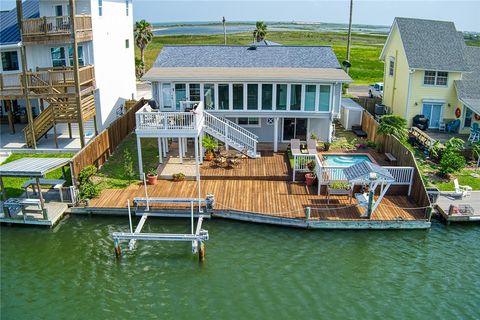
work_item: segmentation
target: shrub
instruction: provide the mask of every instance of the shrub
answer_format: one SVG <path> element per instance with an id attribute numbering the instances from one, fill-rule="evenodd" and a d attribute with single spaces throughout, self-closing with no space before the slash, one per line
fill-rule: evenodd
<path id="1" fill-rule="evenodd" d="M 181 181 L 185 180 L 185 174 L 183 173 L 177 173 L 172 175 L 174 181 Z"/>
<path id="2" fill-rule="evenodd" d="M 211 136 L 206 134 L 202 140 L 202 145 L 204 148 L 206 152 L 214 152 L 214 150 L 218 148 L 218 144 L 215 139 Z"/>
<path id="3" fill-rule="evenodd" d="M 157 176 L 157 168 L 152 168 L 148 170 L 147 173 L 148 176 Z"/>
<path id="4" fill-rule="evenodd" d="M 129 185 L 133 179 L 134 175 L 133 162 L 131 155 L 128 149 L 126 149 L 124 150 L 123 159 L 123 164 L 124 174 L 127 181 L 128 179 Z"/>
<path id="5" fill-rule="evenodd" d="M 99 195 L 100 190 L 97 185 L 92 182 L 91 177 L 97 173 L 97 169 L 94 165 L 89 165 L 80 171 L 78 180 L 79 184 L 79 197 L 84 200 L 93 198 Z"/>
<path id="6" fill-rule="evenodd" d="M 366 142 L 367 147 L 375 149 L 376 147 L 377 149 L 377 143 L 373 142 L 375 141 L 367 140 L 367 144 Z"/>
<path id="7" fill-rule="evenodd" d="M 460 171 L 465 165 L 465 159 L 457 152 L 451 149 L 447 149 L 443 154 L 441 159 L 440 162 L 440 167 L 439 171 L 442 175 L 446 176 L 449 174 L 455 173 Z"/>
<path id="8" fill-rule="evenodd" d="M 454 138 L 449 139 L 445 144 L 446 149 L 449 150 L 453 150 L 458 151 L 462 150 L 464 146 L 464 142 L 462 139 L 452 137 Z"/>

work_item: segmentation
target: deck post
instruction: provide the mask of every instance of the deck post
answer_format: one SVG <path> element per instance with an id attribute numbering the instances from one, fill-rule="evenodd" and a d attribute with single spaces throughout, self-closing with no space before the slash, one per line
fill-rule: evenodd
<path id="1" fill-rule="evenodd" d="M 12 100 L 4 100 L 5 102 L 5 109 L 7 110 L 7 114 L 9 126 L 10 129 L 12 134 L 15 134 L 15 128 L 14 121 Z"/>
<path id="2" fill-rule="evenodd" d="M 162 152 L 163 154 L 162 147 L 162 140 L 163 139 L 159 138 L 157 140 L 158 145 L 158 149 L 159 163 L 163 163 Z"/>
<path id="3" fill-rule="evenodd" d="M 199 152 L 199 143 L 197 135 L 195 138 L 195 144 L 194 142 L 195 149 L 194 151 L 195 161 L 196 177 L 198 189 L 198 207 L 200 213 L 201 211 L 201 186 L 200 175 L 199 162 L 200 164 L 199 157 L 200 157 Z M 193 207 L 192 208 L 192 212 L 194 212 L 193 211 Z M 192 213 L 192 218 L 194 214 Z M 193 230 L 192 228 L 192 232 L 193 234 Z M 193 229 L 193 224 L 192 227 Z"/>
<path id="4" fill-rule="evenodd" d="M 53 127 L 54 131 L 54 140 L 56 148 L 57 149 L 59 148 L 58 143 L 57 130 L 56 126 L 56 122 L 54 121 Z"/>
<path id="5" fill-rule="evenodd" d="M 36 180 L 36 184 L 38 191 L 40 202 L 41 207 L 44 219 L 47 220 L 48 220 L 48 213 L 46 212 L 45 205 L 41 189 L 40 184 L 39 177 L 36 177 L 35 180 Z"/>
<path id="6" fill-rule="evenodd" d="M 279 118 L 277 117 L 275 118 L 274 119 L 274 152 L 278 152 L 278 126 Z"/>
<path id="7" fill-rule="evenodd" d="M 68 128 L 69 138 L 72 139 L 72 129 L 70 121 L 68 124 Z"/>
<path id="8" fill-rule="evenodd" d="M 178 147 L 179 151 L 180 163 L 183 163 L 183 157 L 182 142 L 182 138 L 178 138 Z"/>
<path id="9" fill-rule="evenodd" d="M 121 256 L 121 250 L 119 242 L 117 239 L 114 239 L 114 250 L 117 258 Z"/>
<path id="10" fill-rule="evenodd" d="M 162 148 L 162 152 L 164 157 L 168 156 L 167 155 L 167 151 L 166 149 L 167 147 L 166 138 L 161 138 Z"/>
<path id="11" fill-rule="evenodd" d="M 141 150 L 141 139 L 138 135 L 137 137 L 137 152 L 138 156 L 139 172 L 140 179 L 142 179 L 144 177 L 143 170 L 142 153 Z"/>
<path id="12" fill-rule="evenodd" d="M 296 166 L 296 162 L 297 156 L 295 155 L 293 155 L 294 159 L 293 160 L 293 172 L 292 181 L 295 182 L 296 168 L 295 170 Z"/>
<path id="13" fill-rule="evenodd" d="M 204 243 L 203 241 L 199 241 L 199 246 L 198 244 L 199 249 L 198 252 L 199 260 L 200 262 L 204 261 L 205 257 L 205 250 Z"/>

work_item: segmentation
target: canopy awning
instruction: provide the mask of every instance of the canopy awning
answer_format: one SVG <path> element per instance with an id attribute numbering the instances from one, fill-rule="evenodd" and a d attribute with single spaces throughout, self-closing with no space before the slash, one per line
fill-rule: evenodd
<path id="1" fill-rule="evenodd" d="M 372 181 L 372 175 L 374 174 L 375 181 L 380 182 L 387 183 L 391 183 L 395 182 L 395 178 L 392 176 L 388 170 L 374 163 L 366 161 L 363 161 L 351 166 L 344 169 L 344 173 L 349 183 L 368 183 Z"/>
<path id="2" fill-rule="evenodd" d="M 70 162 L 71 158 L 23 158 L 16 160 L 0 166 L 0 176 L 27 177 L 43 177 L 49 172 L 66 165 Z"/>

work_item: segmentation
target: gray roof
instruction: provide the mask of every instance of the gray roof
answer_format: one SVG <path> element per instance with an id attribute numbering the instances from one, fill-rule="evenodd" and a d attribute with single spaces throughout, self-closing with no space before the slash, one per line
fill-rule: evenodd
<path id="1" fill-rule="evenodd" d="M 462 80 L 456 80 L 455 85 L 457 96 L 460 100 L 477 113 L 480 114 L 480 47 L 466 47 L 464 53 L 465 51 L 465 57 L 468 64 L 468 71 L 462 74 Z"/>
<path id="2" fill-rule="evenodd" d="M 13 44 L 19 43 L 21 40 L 20 34 L 17 22 L 17 15 L 16 8 L 14 8 L 7 12 L 2 12 L 0 15 L 0 45 Z M 39 4 L 38 0 L 28 0 L 23 2 L 23 14 L 24 18 L 39 18 Z"/>
<path id="3" fill-rule="evenodd" d="M 263 40 L 258 42 L 254 42 L 250 45 L 255 46 L 276 46 L 281 45 L 281 44 L 268 40 Z"/>
<path id="4" fill-rule="evenodd" d="M 427 70 L 450 71 L 466 71 L 466 63 L 463 52 L 465 46 L 463 38 L 457 31 L 453 22 L 429 20 L 409 18 L 402 18 L 396 17 L 395 21 L 398 27 L 410 68 L 414 68 Z"/>
<path id="5" fill-rule="evenodd" d="M 357 110 L 361 110 L 361 111 L 365 110 L 362 106 L 350 98 L 341 98 L 341 106 L 348 109 Z"/>
<path id="6" fill-rule="evenodd" d="M 363 161 L 351 166 L 344 169 L 344 173 L 346 177 L 349 182 L 365 182 L 369 181 L 369 177 L 370 173 L 375 172 L 377 175 L 377 180 L 387 182 L 394 182 L 395 180 L 388 170 L 374 163 L 367 161 Z"/>
<path id="7" fill-rule="evenodd" d="M 69 163 L 71 159 L 69 158 L 23 158 L 1 165 L 0 166 L 0 176 L 30 177 L 43 177 L 47 173 L 58 168 L 63 166 Z"/>
<path id="8" fill-rule="evenodd" d="M 197 45 L 189 46 L 167 46 L 163 47 L 154 64 L 153 68 L 198 67 L 223 67 L 246 68 L 340 68 L 338 61 L 331 47 L 325 46 L 259 46 L 252 50 L 250 46 Z"/>

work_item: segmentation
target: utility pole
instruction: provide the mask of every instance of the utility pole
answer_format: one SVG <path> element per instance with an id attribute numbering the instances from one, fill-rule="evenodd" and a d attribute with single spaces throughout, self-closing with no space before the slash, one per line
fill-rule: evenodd
<path id="1" fill-rule="evenodd" d="M 227 41 L 226 28 L 226 20 L 224 16 L 223 17 L 222 22 L 223 26 L 224 36 L 224 45 L 227 45 Z"/>
<path id="2" fill-rule="evenodd" d="M 346 60 L 349 61 L 350 61 L 350 55 L 351 39 L 351 35 L 352 19 L 353 1 L 354 0 L 350 0 L 350 8 L 349 21 L 348 36 L 347 43 Z M 349 72 L 349 67 L 347 67 L 346 69 L 347 75 Z"/>

